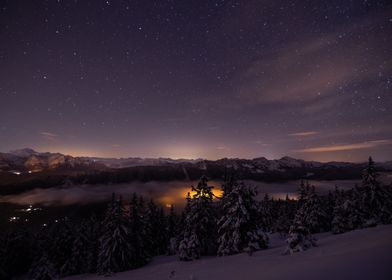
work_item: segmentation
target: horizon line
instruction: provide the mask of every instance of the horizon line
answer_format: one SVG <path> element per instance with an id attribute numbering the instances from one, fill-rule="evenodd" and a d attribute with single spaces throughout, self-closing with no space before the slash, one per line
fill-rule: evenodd
<path id="1" fill-rule="evenodd" d="M 326 161 L 320 160 L 315 160 L 311 159 L 307 160 L 300 158 L 295 157 L 286 155 L 279 158 L 267 158 L 266 156 L 246 157 L 221 157 L 213 159 L 211 158 L 205 158 L 201 157 L 193 158 L 180 157 L 160 156 L 155 157 L 147 156 L 119 156 L 121 157 L 115 156 L 97 156 L 85 154 L 81 155 L 78 155 L 70 153 L 55 152 L 47 151 L 42 152 L 37 150 L 33 148 L 26 147 L 24 148 L 16 149 L 12 149 L 6 152 L 0 152 L 1 153 L 12 154 L 13 152 L 27 150 L 31 150 L 37 153 L 42 154 L 49 153 L 56 154 L 61 154 L 67 156 L 82 158 L 91 158 L 110 159 L 114 159 L 118 160 L 125 159 L 137 158 L 146 160 L 151 159 L 165 159 L 174 160 L 205 161 L 203 160 L 211 161 L 215 161 L 227 159 L 230 160 L 236 159 L 241 160 L 253 160 L 257 159 L 264 158 L 269 161 L 276 160 L 280 160 L 286 158 L 290 158 L 296 160 L 301 160 L 307 162 L 311 162 L 330 163 L 334 162 L 345 163 L 363 163 L 367 161 L 367 159 L 361 161 L 333 160 Z M 388 160 L 382 161 L 375 161 L 381 163 L 388 162 L 392 161 L 392 159 Z"/>

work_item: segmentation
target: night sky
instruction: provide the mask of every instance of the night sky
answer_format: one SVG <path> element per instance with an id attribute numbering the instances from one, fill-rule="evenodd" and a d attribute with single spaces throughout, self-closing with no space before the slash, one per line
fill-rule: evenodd
<path id="1" fill-rule="evenodd" d="M 284 156 L 324 161 L 335 160 L 362 161 L 372 154 L 376 161 L 392 160 L 392 4 L 387 1 L 281 1 L 277 0 L 211 1 L 194 0 L 150 1 L 112 1 L 86 0 L 40 1 L 0 0 L 0 151 L 29 147 L 39 150 L 79 155 L 125 157 L 130 156 L 188 158 L 258 157 L 277 158 Z"/>

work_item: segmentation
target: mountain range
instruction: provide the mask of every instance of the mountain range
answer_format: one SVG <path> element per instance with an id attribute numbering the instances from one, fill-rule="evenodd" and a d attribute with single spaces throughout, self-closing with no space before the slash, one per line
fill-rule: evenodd
<path id="1" fill-rule="evenodd" d="M 302 179 L 327 180 L 359 179 L 367 163 L 335 162 L 324 163 L 284 157 L 280 159 L 269 160 L 263 157 L 251 159 L 226 158 L 215 160 L 194 159 L 196 160 L 161 158 L 121 158 L 75 157 L 59 153 L 39 152 L 28 148 L 0 153 L 0 194 L 18 192 L 29 187 L 49 187 L 71 182 L 77 184 L 123 183 L 135 181 L 144 181 L 196 180 L 204 175 L 211 179 L 222 179 L 229 173 L 234 173 L 239 179 L 265 181 L 282 181 Z M 379 172 L 392 172 L 392 161 L 375 164 Z"/>

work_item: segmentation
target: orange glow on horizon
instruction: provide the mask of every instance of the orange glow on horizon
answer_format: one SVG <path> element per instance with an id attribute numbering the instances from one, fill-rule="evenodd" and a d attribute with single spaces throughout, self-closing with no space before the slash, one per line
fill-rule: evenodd
<path id="1" fill-rule="evenodd" d="M 170 185 L 166 186 L 169 191 L 156 198 L 156 199 L 160 204 L 161 205 L 166 208 L 170 208 L 172 206 L 177 207 L 178 205 L 181 209 L 181 207 L 185 206 L 188 192 L 190 193 L 191 197 L 196 194 L 196 193 L 192 191 L 191 185 L 193 184 L 194 185 L 198 183 L 196 182 L 190 182 L 190 184 L 185 186 L 184 185 L 180 186 L 175 186 L 171 187 Z M 214 187 L 212 190 L 214 196 L 213 199 L 215 200 L 223 195 L 223 192 L 219 186 L 220 185 L 215 185 L 213 181 L 211 185 Z"/>
<path id="2" fill-rule="evenodd" d="M 182 198 L 186 198 L 188 194 L 189 192 L 191 197 L 192 197 L 197 194 L 189 188 L 185 188 L 182 190 L 182 194 L 181 196 Z M 214 188 L 213 187 L 212 192 L 214 196 L 214 200 L 215 199 L 222 197 L 224 191 L 218 188 Z"/>

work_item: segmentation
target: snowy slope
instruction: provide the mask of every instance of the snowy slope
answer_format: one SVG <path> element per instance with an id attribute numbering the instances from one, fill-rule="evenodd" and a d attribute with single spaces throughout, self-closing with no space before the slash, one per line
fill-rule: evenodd
<path id="1" fill-rule="evenodd" d="M 252 256 L 243 254 L 226 257 L 205 257 L 195 262 L 179 262 L 176 256 L 167 256 L 155 258 L 152 263 L 142 268 L 117 274 L 108 279 L 119 280 L 125 279 L 142 280 L 164 279 L 193 280 L 208 280 L 215 279 L 236 280 L 240 279 L 259 280 L 307 279 L 336 280 L 343 279 L 348 280 L 353 279 L 358 280 L 365 279 L 386 280 L 392 279 L 392 225 L 388 225 L 350 232 L 340 235 L 322 234 L 318 236 L 318 247 L 290 256 L 281 255 L 284 248 L 284 242 L 276 236 L 271 237 L 271 249 L 257 252 Z M 85 279 L 103 279 L 95 275 L 82 275 L 67 278 L 71 280 Z"/>

